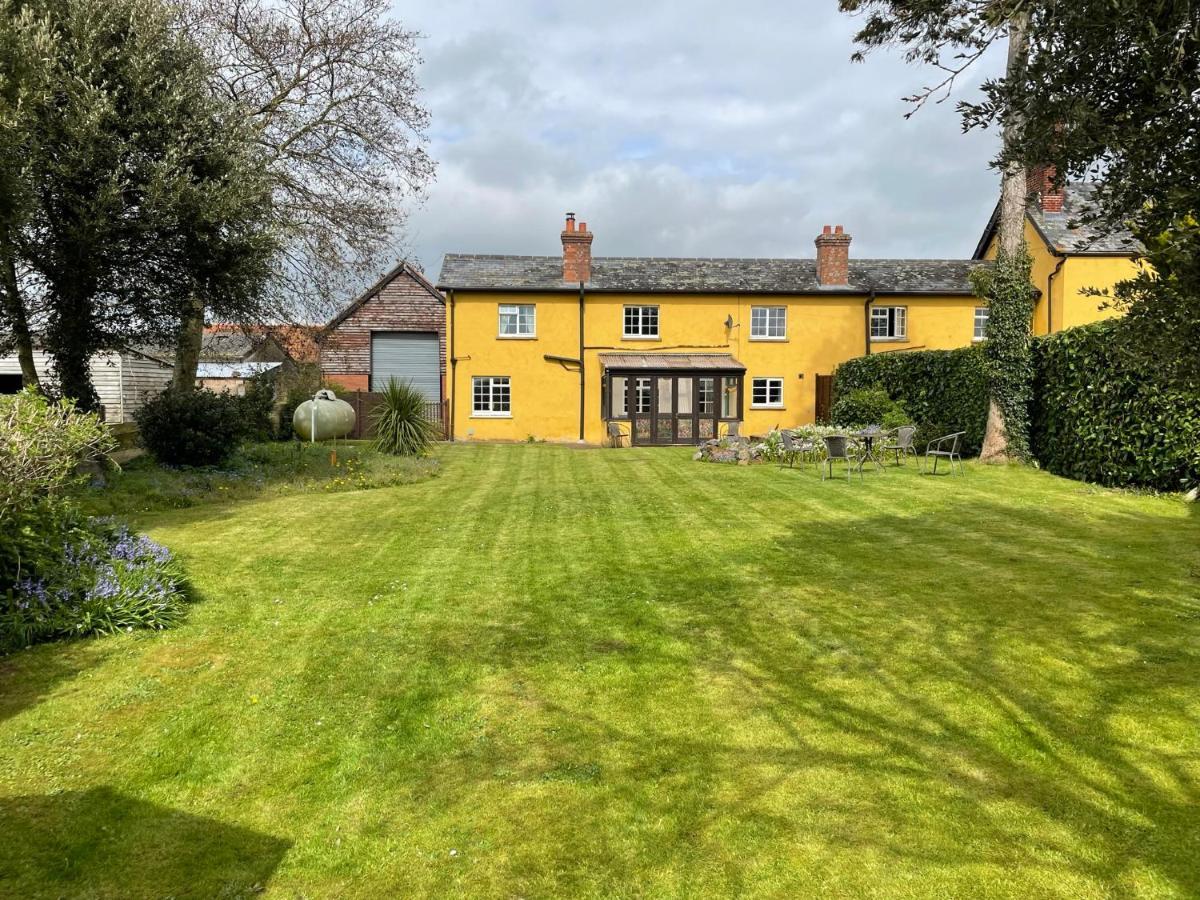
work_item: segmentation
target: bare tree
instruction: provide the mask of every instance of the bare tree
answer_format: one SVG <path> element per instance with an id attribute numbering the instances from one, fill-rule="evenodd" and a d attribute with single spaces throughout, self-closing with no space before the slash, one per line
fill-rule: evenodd
<path id="1" fill-rule="evenodd" d="M 350 287 L 380 268 L 405 217 L 405 203 L 422 198 L 435 168 L 425 149 L 429 114 L 419 101 L 417 34 L 390 17 L 388 0 L 180 0 L 185 25 L 210 57 L 214 89 L 245 111 L 266 151 L 274 192 L 275 223 L 283 247 L 271 316 L 323 321 Z M 203 298 L 199 298 L 183 330 L 177 354 L 177 383 L 182 387 L 193 384 L 203 325 Z"/>

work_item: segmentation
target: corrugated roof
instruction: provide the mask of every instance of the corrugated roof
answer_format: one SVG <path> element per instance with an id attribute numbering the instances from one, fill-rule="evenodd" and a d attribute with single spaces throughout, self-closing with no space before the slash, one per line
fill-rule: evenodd
<path id="1" fill-rule="evenodd" d="M 197 366 L 197 378 L 252 378 L 281 366 L 280 362 L 239 362 L 235 363 L 201 362 Z"/>
<path id="2" fill-rule="evenodd" d="M 728 354 L 708 353 L 649 353 L 603 353 L 598 355 L 602 365 L 608 369 L 632 369 L 655 370 L 669 369 L 688 370 L 716 370 L 745 371 L 745 366 Z"/>
<path id="3" fill-rule="evenodd" d="M 592 277 L 587 285 L 590 290 L 629 292 L 789 293 L 819 293 L 846 289 L 864 294 L 870 290 L 903 293 L 970 293 L 969 272 L 984 262 L 968 260 L 896 259 L 851 259 L 849 287 L 825 288 L 817 283 L 815 260 L 792 258 L 709 258 L 595 257 L 592 262 Z M 438 284 L 441 289 L 478 290 L 570 290 L 572 285 L 563 281 L 561 257 L 553 256 L 446 254 Z"/>

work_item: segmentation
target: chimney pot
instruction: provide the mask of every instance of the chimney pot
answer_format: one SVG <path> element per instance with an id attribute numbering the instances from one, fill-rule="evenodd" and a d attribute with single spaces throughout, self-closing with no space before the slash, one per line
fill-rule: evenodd
<path id="1" fill-rule="evenodd" d="M 577 230 L 574 213 L 568 213 L 566 226 L 561 236 L 563 251 L 563 281 L 569 283 L 585 283 L 591 280 L 591 246 L 593 235 L 587 231 L 586 222 L 580 222 Z"/>
<path id="2" fill-rule="evenodd" d="M 1053 165 L 1041 165 L 1031 169 L 1027 176 L 1027 193 L 1036 196 L 1039 206 L 1043 212 L 1062 212 L 1065 198 L 1065 186 L 1055 187 L 1056 169 Z"/>
<path id="3" fill-rule="evenodd" d="M 842 225 L 837 226 L 836 231 L 827 224 L 815 241 L 817 252 L 816 266 L 818 283 L 822 286 L 835 287 L 844 287 L 849 285 L 849 246 L 851 242 L 851 236 L 845 233 Z"/>

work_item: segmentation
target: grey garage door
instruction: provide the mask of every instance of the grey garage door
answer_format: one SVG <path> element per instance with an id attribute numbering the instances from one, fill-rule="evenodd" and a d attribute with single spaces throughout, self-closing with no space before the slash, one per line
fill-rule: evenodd
<path id="1" fill-rule="evenodd" d="M 381 391 L 390 377 L 399 381 L 409 381 L 432 402 L 441 402 L 441 375 L 438 337 L 435 333 L 399 332 L 374 332 L 371 337 L 371 370 L 370 391 Z"/>

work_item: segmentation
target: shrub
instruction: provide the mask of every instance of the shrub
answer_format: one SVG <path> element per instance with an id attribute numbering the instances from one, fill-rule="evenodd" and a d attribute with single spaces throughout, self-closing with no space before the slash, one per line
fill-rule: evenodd
<path id="1" fill-rule="evenodd" d="M 168 550 L 152 540 L 106 520 L 79 520 L 65 537 L 56 565 L 26 574 L 0 594 L 0 651 L 7 651 L 50 639 L 112 633 L 140 628 L 164 628 L 176 624 L 182 616 L 187 597 L 184 574 Z"/>
<path id="2" fill-rule="evenodd" d="M 201 390 L 168 390 L 146 402 L 136 415 L 142 443 L 159 462 L 171 466 L 208 466 L 220 464 L 230 457 L 245 437 L 246 425 L 243 407 L 238 397 Z"/>
<path id="3" fill-rule="evenodd" d="M 116 442 L 96 415 L 78 411 L 67 401 L 50 402 L 34 392 L 27 391 L 0 399 L 0 523 L 0 594 L 24 575 L 55 564 L 67 535 L 74 529 L 77 519 L 65 497 L 65 490 L 78 480 L 77 467 L 82 460 L 110 451 Z"/>
<path id="4" fill-rule="evenodd" d="M 68 403 L 50 403 L 38 395 L 28 392 L 0 400 L 0 579 L 0 652 L 49 638 L 107 632 L 139 626 L 166 627 L 180 617 L 183 600 L 183 575 L 166 549 L 111 523 L 88 519 L 80 513 L 67 489 L 77 480 L 78 462 L 116 446 L 109 432 L 96 416 L 78 412 Z"/>
<path id="5" fill-rule="evenodd" d="M 411 383 L 389 379 L 381 394 L 380 401 L 372 415 L 376 435 L 375 447 L 382 452 L 397 455 L 423 455 L 434 439 L 435 426 L 426 416 L 426 399 Z"/>
<path id="6" fill-rule="evenodd" d="M 874 354 L 850 360 L 836 368 L 834 384 L 835 413 L 838 401 L 859 389 L 883 388 L 889 397 L 902 403 L 905 416 L 918 427 L 917 440 L 921 446 L 928 440 L 949 432 L 965 430 L 964 453 L 977 453 L 981 446 L 987 418 L 987 388 L 982 347 L 978 345 L 949 351 L 914 351 Z"/>
<path id="7" fill-rule="evenodd" d="M 1160 385 L 1154 362 L 1144 359 L 1135 349 L 1127 323 L 1119 319 L 1066 330 L 1035 341 L 1035 394 L 1032 435 L 1034 454 L 1044 468 L 1069 477 L 1115 486 L 1138 485 L 1164 490 L 1182 490 L 1200 480 L 1200 390 Z"/>
<path id="8" fill-rule="evenodd" d="M 238 405 L 242 421 L 242 434 L 244 439 L 259 442 L 273 439 L 276 430 L 272 418 L 275 401 L 276 376 L 269 371 L 247 380 L 245 394 L 237 398 Z"/>
<path id="9" fill-rule="evenodd" d="M 832 416 L 837 425 L 861 427 L 872 425 L 885 425 L 885 427 L 896 427 L 886 422 L 893 422 L 899 425 L 906 424 L 908 420 L 903 404 L 892 399 L 886 390 L 880 387 L 858 388 L 840 397 L 833 403 Z"/>

